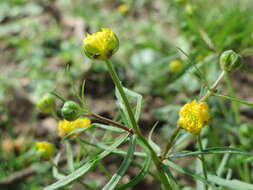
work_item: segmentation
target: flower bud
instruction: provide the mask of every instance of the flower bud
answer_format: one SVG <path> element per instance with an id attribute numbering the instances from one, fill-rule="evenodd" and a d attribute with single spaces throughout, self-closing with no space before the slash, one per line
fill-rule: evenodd
<path id="1" fill-rule="evenodd" d="M 42 141 L 41 142 L 37 142 L 36 145 L 36 150 L 37 150 L 36 154 L 41 158 L 47 160 L 54 155 L 55 151 L 55 146 L 52 144 L 48 142 Z"/>
<path id="2" fill-rule="evenodd" d="M 68 101 L 66 102 L 65 102 L 61 110 L 61 113 L 64 119 L 66 119 L 68 121 L 72 121 L 77 119 L 80 115 L 81 109 L 79 105 L 73 101 Z"/>
<path id="3" fill-rule="evenodd" d="M 50 94 L 46 94 L 38 103 L 37 101 L 37 108 L 38 108 L 40 112 L 45 113 L 52 113 L 55 109 L 56 105 L 54 96 Z"/>
<path id="4" fill-rule="evenodd" d="M 117 37 L 113 31 L 107 28 L 102 28 L 101 31 L 91 34 L 87 34 L 86 38 L 83 41 L 83 48 L 85 53 L 89 58 L 97 60 L 106 60 L 108 59 L 118 50 L 119 46 L 119 41 Z"/>
<path id="5" fill-rule="evenodd" d="M 169 64 L 169 68 L 172 73 L 176 73 L 180 71 L 181 71 L 183 66 L 181 61 L 179 60 L 172 60 L 174 61 L 170 61 Z"/>
<path id="6" fill-rule="evenodd" d="M 221 68 L 225 71 L 230 72 L 234 71 L 238 69 L 242 66 L 242 57 L 238 54 L 232 50 L 229 50 L 225 51 L 221 54 L 220 59 L 220 64 Z"/>
<path id="7" fill-rule="evenodd" d="M 122 4 L 118 6 L 117 11 L 123 15 L 127 14 L 129 10 L 129 6 L 126 4 Z"/>

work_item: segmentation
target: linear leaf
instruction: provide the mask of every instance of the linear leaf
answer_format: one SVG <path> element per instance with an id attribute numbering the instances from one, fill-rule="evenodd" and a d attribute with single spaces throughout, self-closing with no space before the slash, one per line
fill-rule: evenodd
<path id="1" fill-rule="evenodd" d="M 74 163 L 73 158 L 74 160 L 73 156 L 73 153 L 71 145 L 68 140 L 67 142 L 66 140 L 66 146 L 67 160 L 67 164 L 70 172 L 74 172 Z"/>
<path id="2" fill-rule="evenodd" d="M 125 132 L 125 130 L 115 127 L 108 125 L 97 123 L 93 123 L 92 126 L 98 128 L 113 131 L 111 132 L 116 132 L 120 133 Z"/>
<path id="3" fill-rule="evenodd" d="M 131 161 L 132 163 L 133 154 L 135 149 L 136 143 L 136 136 L 131 136 L 129 142 L 129 146 L 127 154 L 122 163 L 120 167 L 117 172 L 113 175 L 109 182 L 104 186 L 102 190 L 113 190 L 116 186 L 127 170 L 130 165 Z"/>
<path id="4" fill-rule="evenodd" d="M 182 167 L 168 160 L 166 160 L 163 162 L 164 164 L 165 165 L 178 171 L 182 173 L 190 176 L 198 180 L 203 182 L 204 183 L 208 185 L 213 186 L 211 183 L 204 178 L 187 169 L 186 168 L 182 168 Z"/>
<path id="5" fill-rule="evenodd" d="M 139 174 L 135 177 L 128 183 L 120 186 L 116 189 L 118 190 L 122 190 L 127 189 L 136 185 L 137 184 L 145 177 L 149 170 L 150 165 L 152 160 L 151 161 L 151 156 L 149 155 L 147 155 L 145 161 L 141 170 Z"/>
<path id="6" fill-rule="evenodd" d="M 116 139 L 114 143 L 104 151 L 98 155 L 97 156 L 95 159 L 89 161 L 82 166 L 78 169 L 73 172 L 67 176 L 50 185 L 43 189 L 46 190 L 53 190 L 64 186 L 79 178 L 80 177 L 90 170 L 96 163 L 98 161 L 102 159 L 108 155 L 116 148 L 126 140 L 128 136 L 128 134 L 125 134 Z"/>
<path id="7" fill-rule="evenodd" d="M 228 188 L 232 190 L 253 190 L 253 185 L 248 183 L 246 183 L 236 179 L 230 180 L 221 178 L 217 176 L 212 175 L 208 175 L 208 179 L 212 182 L 218 185 L 220 185 Z"/>
<path id="8" fill-rule="evenodd" d="M 240 154 L 249 156 L 253 156 L 253 153 L 249 152 L 246 152 L 239 149 L 227 147 L 210 147 L 212 148 L 208 148 L 203 151 L 198 151 L 190 152 L 186 151 L 173 154 L 172 153 L 169 157 L 169 159 L 178 158 L 189 156 L 193 156 L 203 154 L 224 154 L 228 153 L 235 154 Z"/>
<path id="9" fill-rule="evenodd" d="M 246 105 L 252 108 L 253 108 L 253 104 L 240 99 L 232 96 L 220 94 L 218 93 L 212 93 L 217 97 L 219 97 L 231 100 L 237 102 L 241 103 L 242 104 Z"/>

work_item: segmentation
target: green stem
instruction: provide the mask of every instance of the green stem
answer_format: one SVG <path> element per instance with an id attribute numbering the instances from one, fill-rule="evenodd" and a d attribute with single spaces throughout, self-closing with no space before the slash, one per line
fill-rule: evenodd
<path id="1" fill-rule="evenodd" d="M 201 154 L 200 156 L 201 164 L 202 162 L 203 173 L 206 180 L 208 180 L 207 173 L 206 165 L 205 161 L 204 154 Z M 200 134 L 199 134 L 197 138 L 200 151 L 203 152 L 204 148 L 203 150 L 203 147 Z M 205 184 L 205 189 L 207 190 L 208 188 L 207 184 Z"/>
<path id="2" fill-rule="evenodd" d="M 200 102 L 204 102 L 205 101 L 212 95 L 213 95 L 213 92 L 212 91 L 216 89 L 218 85 L 222 80 L 225 74 L 225 73 L 223 70 L 222 72 L 219 76 L 218 78 L 211 87 L 205 96 L 203 96 L 200 100 Z"/>
<path id="3" fill-rule="evenodd" d="M 163 171 L 162 166 L 162 164 L 159 159 L 152 147 L 149 144 L 142 133 L 136 121 L 132 110 L 126 95 L 121 84 L 121 82 L 117 75 L 113 66 L 109 60 L 106 60 L 105 62 L 107 66 L 108 70 L 109 73 L 114 83 L 122 98 L 129 116 L 132 127 L 134 132 L 143 143 L 149 150 L 151 154 L 152 158 L 153 161 L 156 166 L 160 179 L 161 182 L 166 190 L 173 190 L 171 186 L 168 181 L 167 177 Z"/>
<path id="4" fill-rule="evenodd" d="M 181 129 L 180 125 L 179 127 L 178 125 L 170 137 L 169 140 L 166 145 L 164 152 L 161 157 L 161 161 L 165 160 L 167 157 L 172 144 L 177 135 Z"/>

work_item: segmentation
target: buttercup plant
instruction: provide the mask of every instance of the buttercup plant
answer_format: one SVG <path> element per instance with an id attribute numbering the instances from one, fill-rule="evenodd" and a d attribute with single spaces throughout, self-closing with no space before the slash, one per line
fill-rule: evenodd
<path id="1" fill-rule="evenodd" d="M 182 189 L 171 172 L 171 167 L 180 171 L 185 171 L 171 161 L 171 158 L 184 155 L 184 153 L 172 153 L 173 146 L 176 144 L 182 130 L 186 131 L 198 139 L 199 153 L 196 153 L 202 164 L 202 174 L 195 174 L 190 176 L 196 177 L 205 183 L 205 189 L 215 186 L 216 182 L 210 181 L 208 171 L 207 165 L 204 154 L 208 150 L 202 145 L 201 132 L 204 126 L 206 126 L 212 118 L 207 101 L 210 96 L 218 96 L 216 89 L 223 79 L 224 75 L 238 68 L 241 62 L 239 55 L 229 51 L 229 54 L 223 53 L 220 58 L 220 63 L 223 70 L 218 78 L 213 84 L 199 100 L 195 99 L 186 103 L 181 108 L 179 112 L 177 124 L 174 131 L 168 139 L 167 143 L 163 149 L 149 138 L 146 138 L 138 124 L 138 108 L 133 109 L 133 107 L 130 103 L 128 98 L 129 94 L 134 95 L 135 93 L 123 87 L 122 83 L 119 78 L 110 59 L 117 51 L 119 47 L 119 40 L 115 33 L 110 29 L 102 27 L 101 31 L 92 34 L 88 34 L 83 41 L 83 49 L 85 54 L 90 58 L 94 60 L 103 61 L 111 77 L 116 89 L 116 94 L 121 111 L 121 115 L 123 123 L 106 118 L 92 112 L 92 109 L 88 108 L 84 100 L 84 94 L 77 98 L 82 102 L 80 103 L 64 99 L 57 95 L 64 103 L 61 112 L 63 119 L 58 122 L 58 134 L 62 139 L 67 141 L 67 152 L 70 152 L 70 147 L 68 139 L 64 137 L 70 136 L 77 138 L 71 138 L 84 148 L 84 144 L 102 149 L 103 151 L 95 156 L 93 156 L 80 167 L 51 185 L 45 188 L 45 190 L 53 190 L 67 185 L 76 180 L 80 181 L 80 177 L 86 173 L 103 158 L 111 153 L 119 154 L 124 157 L 124 160 L 116 173 L 111 178 L 105 167 L 100 165 L 100 170 L 110 179 L 101 190 L 122 189 L 127 189 L 137 184 L 147 175 L 152 161 L 157 171 L 152 175 L 159 180 L 163 189 L 167 190 Z M 117 132 L 125 134 L 115 139 L 111 146 L 106 146 L 101 143 L 94 144 L 81 138 L 81 133 L 87 130 L 87 133 L 97 127 L 110 131 Z M 127 171 L 132 162 L 134 162 L 134 155 L 146 159 L 144 166 L 139 175 L 134 178 L 128 183 L 119 185 L 121 179 Z M 51 145 L 45 142 L 37 143 L 37 148 L 40 155 L 47 159 L 53 155 L 54 149 Z M 124 141 L 129 143 L 128 151 L 119 150 L 118 148 Z M 135 152 L 135 147 L 138 143 L 143 151 L 141 152 Z M 94 119 L 106 125 L 91 122 L 90 118 Z M 224 152 L 231 152 L 233 149 L 226 148 Z M 86 187 L 90 186 L 82 183 Z M 68 162 L 72 164 L 73 160 Z M 188 175 L 192 172 L 186 172 Z"/>

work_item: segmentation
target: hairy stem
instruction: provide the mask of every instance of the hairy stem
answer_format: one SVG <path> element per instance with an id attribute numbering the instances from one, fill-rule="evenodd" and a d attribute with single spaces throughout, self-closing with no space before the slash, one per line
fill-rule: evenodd
<path id="1" fill-rule="evenodd" d="M 149 150 L 151 154 L 152 158 L 153 161 L 156 166 L 159 176 L 161 182 L 166 190 L 172 190 L 172 188 L 168 181 L 167 177 L 163 171 L 162 164 L 159 159 L 152 147 L 150 145 L 145 138 L 140 129 L 136 121 L 132 110 L 126 95 L 121 84 L 121 82 L 116 73 L 113 67 L 113 66 L 109 60 L 106 60 L 105 62 L 107 66 L 108 70 L 109 73 L 112 79 L 122 98 L 126 108 L 133 130 L 133 131 L 143 143 Z"/>
<path id="2" fill-rule="evenodd" d="M 85 114 L 86 116 L 95 118 L 96 119 L 104 123 L 115 126 L 128 132 L 131 134 L 133 134 L 133 130 L 130 128 L 129 128 L 122 124 L 114 121 L 110 119 L 106 118 L 95 113 L 91 113 L 89 114 Z"/>
<path id="3" fill-rule="evenodd" d="M 219 84 L 222 80 L 225 74 L 225 71 L 222 71 L 222 72 L 219 76 L 218 78 L 211 87 L 205 96 L 203 96 L 200 100 L 200 102 L 204 102 L 205 101 L 211 96 L 213 92 L 212 91 L 216 89 Z"/>

